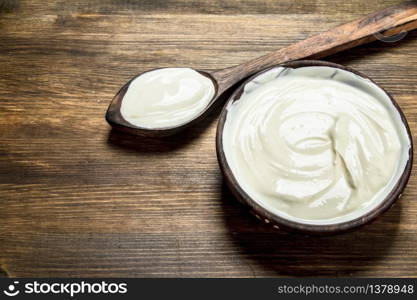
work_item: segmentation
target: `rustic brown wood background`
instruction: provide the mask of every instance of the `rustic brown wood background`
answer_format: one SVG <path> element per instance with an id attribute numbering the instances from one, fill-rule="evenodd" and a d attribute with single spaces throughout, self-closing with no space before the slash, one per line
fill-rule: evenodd
<path id="1" fill-rule="evenodd" d="M 177 136 L 162 140 L 139 139 L 112 131 L 103 118 L 113 94 L 133 75 L 156 66 L 188 66 L 205 69 L 215 69 L 237 64 L 375 10 L 396 4 L 402 1 L 262 0 L 200 0 L 143 0 L 92 0 L 86 1 L 0 0 L 0 276 L 39 276 L 238 277 L 289 276 L 417 276 L 417 177 L 413 175 L 402 199 L 380 219 L 356 232 L 335 237 L 315 238 L 278 232 L 260 223 L 235 201 L 222 181 L 215 154 L 216 117 Z M 411 32 L 401 41 L 393 44 L 376 42 L 328 58 L 328 60 L 356 68 L 372 77 L 396 98 L 408 119 L 413 133 L 417 132 L 417 32 Z"/>

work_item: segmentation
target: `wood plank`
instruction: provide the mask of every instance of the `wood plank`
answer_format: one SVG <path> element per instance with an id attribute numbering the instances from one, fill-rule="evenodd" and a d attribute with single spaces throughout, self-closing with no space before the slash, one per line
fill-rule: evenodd
<path id="1" fill-rule="evenodd" d="M 104 119 L 104 113 L 111 98 L 121 85 L 133 75 L 156 66 L 189 66 L 204 69 L 215 69 L 233 65 L 266 53 L 370 12 L 402 1 L 327 1 L 250 0 L 218 1 L 198 0 L 152 1 L 56 1 L 2 0 L 0 7 L 0 276 L 41 276 L 238 277 L 288 276 L 417 276 L 417 180 L 413 174 L 401 200 L 376 222 L 354 233 L 329 238 L 311 238 L 279 232 L 262 224 L 238 204 L 224 185 L 215 154 L 216 116 L 176 137 L 159 140 L 139 139 L 111 131 Z M 377 42 L 331 56 L 328 60 L 352 67 L 372 77 L 395 97 L 407 116 L 413 134 L 417 129 L 417 43 L 417 32 L 410 32 L 403 41 L 392 44 Z"/>

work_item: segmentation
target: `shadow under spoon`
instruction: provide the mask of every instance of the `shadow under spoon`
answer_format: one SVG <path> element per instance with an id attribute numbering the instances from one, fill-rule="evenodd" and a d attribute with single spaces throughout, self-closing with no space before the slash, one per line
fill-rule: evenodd
<path id="1" fill-rule="evenodd" d="M 142 136 L 157 137 L 172 135 L 204 119 L 215 105 L 219 103 L 222 94 L 236 83 L 254 73 L 271 66 L 290 61 L 309 58 L 317 59 L 379 39 L 388 38 L 417 28 L 417 0 L 385 9 L 368 15 L 348 23 L 341 25 L 329 30 L 265 55 L 238 65 L 214 71 L 194 70 L 212 80 L 215 88 L 215 94 L 206 107 L 194 117 L 187 122 L 176 126 L 160 128 L 146 128 L 134 125 L 125 120 L 121 113 L 121 104 L 132 80 L 149 71 L 137 75 L 124 85 L 115 96 L 110 104 L 106 114 L 106 120 L 115 129 Z"/>

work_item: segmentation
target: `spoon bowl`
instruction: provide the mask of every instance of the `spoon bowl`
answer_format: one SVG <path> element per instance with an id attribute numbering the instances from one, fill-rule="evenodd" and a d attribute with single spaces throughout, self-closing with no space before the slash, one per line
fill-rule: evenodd
<path id="1" fill-rule="evenodd" d="M 148 70 L 135 76 L 124 85 L 117 93 L 111 102 L 106 113 L 105 117 L 108 123 L 115 129 L 131 134 L 146 137 L 163 137 L 173 135 L 180 131 L 197 123 L 208 115 L 214 108 L 219 94 L 219 90 L 217 82 L 209 72 L 199 70 L 195 70 L 212 81 L 215 89 L 215 94 L 206 107 L 206 108 L 188 122 L 176 126 L 157 128 L 148 128 L 142 127 L 132 124 L 124 119 L 121 113 L 121 104 L 131 82 L 138 77 L 144 74 L 162 68 L 157 68 Z"/>

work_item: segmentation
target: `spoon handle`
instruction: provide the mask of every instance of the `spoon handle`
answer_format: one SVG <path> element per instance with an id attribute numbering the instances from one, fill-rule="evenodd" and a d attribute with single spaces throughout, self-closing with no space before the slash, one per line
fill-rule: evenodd
<path id="1" fill-rule="evenodd" d="M 368 15 L 356 20 L 336 27 L 328 31 L 313 36 L 301 41 L 236 66 L 231 67 L 213 72 L 212 74 L 219 84 L 219 89 L 224 90 L 228 88 L 234 83 L 253 73 L 277 64 L 293 60 L 309 58 L 313 58 L 317 59 L 379 39 L 389 41 L 389 37 L 406 34 L 406 32 L 417 28 L 417 0 L 385 9 Z"/>

